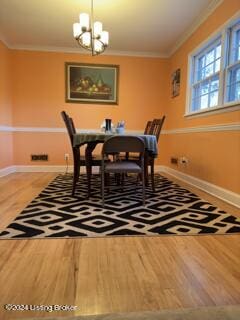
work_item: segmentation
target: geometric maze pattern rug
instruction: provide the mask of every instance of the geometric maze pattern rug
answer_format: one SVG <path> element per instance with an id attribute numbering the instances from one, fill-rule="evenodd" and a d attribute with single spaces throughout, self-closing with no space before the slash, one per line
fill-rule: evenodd
<path id="1" fill-rule="evenodd" d="M 43 238 L 84 237 L 129 236 L 184 235 L 207 234 L 227 234 L 240 233 L 240 219 L 203 200 L 193 193 L 160 175 L 156 174 L 156 190 L 154 194 L 150 186 L 146 188 L 146 206 L 142 207 L 141 187 L 137 188 L 131 176 L 124 181 L 124 189 L 113 189 L 106 195 L 104 209 L 101 204 L 100 187 L 100 175 L 93 175 L 92 182 L 92 194 L 90 199 L 86 198 L 87 190 L 86 175 L 81 175 L 75 196 L 71 197 L 72 183 L 72 175 L 58 175 L 15 219 L 4 231 L 0 232 L 0 239 L 19 238 Z"/>

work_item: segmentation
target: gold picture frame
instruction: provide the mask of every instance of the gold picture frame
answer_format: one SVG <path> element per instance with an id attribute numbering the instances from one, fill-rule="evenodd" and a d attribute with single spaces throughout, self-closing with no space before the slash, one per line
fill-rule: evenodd
<path id="1" fill-rule="evenodd" d="M 118 92 L 119 70 L 119 65 L 92 64 L 76 63 L 69 62 L 65 62 L 65 74 L 66 82 L 65 101 L 68 103 L 77 103 L 100 104 L 118 104 Z"/>

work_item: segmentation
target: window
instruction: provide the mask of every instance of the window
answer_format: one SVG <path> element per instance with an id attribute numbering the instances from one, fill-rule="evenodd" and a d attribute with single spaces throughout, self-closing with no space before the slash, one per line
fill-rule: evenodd
<path id="1" fill-rule="evenodd" d="M 229 102 L 236 101 L 240 100 L 240 22 L 231 29 L 231 33 L 229 36 L 230 43 L 229 48 L 229 59 L 227 67 L 227 81 L 226 96 L 225 101 Z"/>
<path id="2" fill-rule="evenodd" d="M 222 29 L 215 37 L 210 39 L 207 44 L 199 49 L 190 56 L 191 61 L 190 72 L 190 98 L 188 101 L 188 114 L 199 113 L 233 105 L 240 104 L 240 17 L 235 23 Z"/>
<path id="3" fill-rule="evenodd" d="M 201 110 L 218 105 L 219 91 L 219 78 L 220 70 L 221 48 L 221 41 L 222 40 L 218 39 L 198 55 L 195 58 L 194 73 L 194 77 L 192 89 L 192 111 Z"/>

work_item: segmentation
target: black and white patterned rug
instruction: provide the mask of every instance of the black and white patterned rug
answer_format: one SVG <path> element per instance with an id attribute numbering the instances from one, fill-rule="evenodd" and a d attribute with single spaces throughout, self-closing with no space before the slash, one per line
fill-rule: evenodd
<path id="1" fill-rule="evenodd" d="M 148 236 L 177 234 L 182 235 L 205 234 L 228 234 L 240 232 L 240 219 L 231 215 L 202 199 L 193 193 L 162 176 L 156 174 L 156 193 L 151 192 L 151 187 L 146 188 L 146 206 L 142 207 L 141 187 L 136 188 L 132 177 L 128 177 L 123 189 L 113 190 L 106 196 L 105 207 L 102 208 L 100 192 L 100 179 L 99 175 L 93 175 L 92 190 L 92 199 L 86 199 L 87 189 L 86 176 L 82 175 L 79 181 L 75 197 L 71 197 L 72 183 L 72 175 L 59 175 L 29 204 L 5 230 L 0 233 L 0 238 L 38 238 L 85 237 L 123 236 L 127 235 L 136 236 Z"/>

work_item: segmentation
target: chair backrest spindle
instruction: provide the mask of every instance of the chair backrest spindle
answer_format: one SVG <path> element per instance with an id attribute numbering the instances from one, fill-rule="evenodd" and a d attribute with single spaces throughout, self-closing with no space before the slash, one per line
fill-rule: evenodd
<path id="1" fill-rule="evenodd" d="M 154 119 L 152 122 L 151 128 L 150 129 L 150 133 L 148 134 L 155 135 L 158 142 L 160 134 L 165 118 L 165 116 L 161 117 L 163 118 L 158 119 Z"/>
<path id="2" fill-rule="evenodd" d="M 151 127 L 152 125 L 152 121 L 148 121 L 145 128 L 144 133 L 146 135 L 150 134 Z"/>

